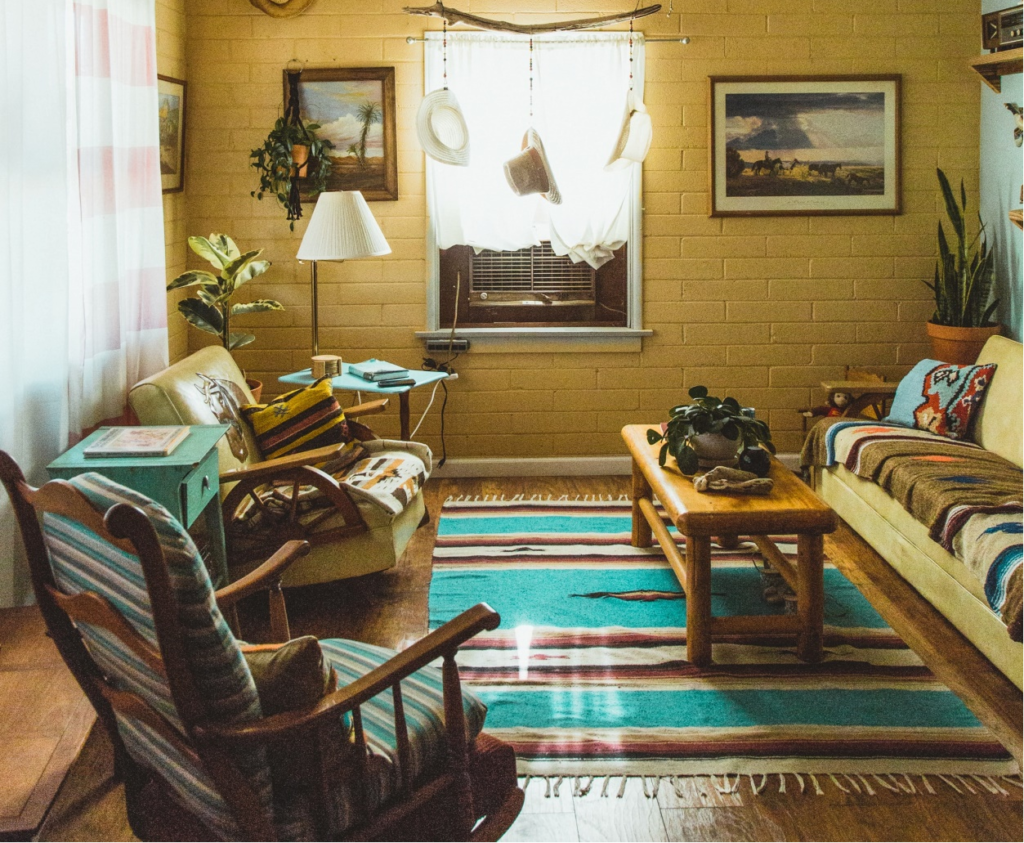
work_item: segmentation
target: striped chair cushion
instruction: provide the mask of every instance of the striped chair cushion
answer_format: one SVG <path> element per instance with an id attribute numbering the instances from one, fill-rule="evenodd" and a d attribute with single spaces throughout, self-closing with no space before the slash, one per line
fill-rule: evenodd
<path id="1" fill-rule="evenodd" d="M 324 378 L 311 385 L 284 394 L 266 404 L 245 405 L 241 409 L 244 418 L 251 426 L 264 459 L 268 460 L 329 445 L 349 442 L 351 438 L 343 411 L 333 394 L 331 378 Z"/>
<path id="2" fill-rule="evenodd" d="M 368 779 L 366 785 L 367 803 L 362 802 L 364 782 L 347 777 L 339 783 L 340 812 L 343 817 L 338 834 L 363 817 L 358 805 L 371 813 L 386 805 L 397 795 L 401 783 L 394 720 L 394 701 L 389 689 L 361 706 L 362 721 L 370 757 L 366 767 Z M 447 760 L 447 748 L 444 731 L 442 673 L 439 667 L 427 666 L 401 682 L 404 708 L 410 743 L 410 770 L 406 772 L 407 781 L 415 782 L 427 774 L 440 768 Z M 326 638 L 320 642 L 325 656 L 337 674 L 339 688 L 357 680 L 395 655 L 393 650 L 348 640 Z M 463 691 L 463 705 L 467 727 L 467 739 L 471 744 L 483 728 L 487 707 L 473 694 Z M 313 834 L 311 817 L 303 834 Z"/>
<path id="3" fill-rule="evenodd" d="M 146 514 L 157 532 L 178 606 L 187 659 L 209 719 L 219 722 L 249 722 L 262 717 L 257 691 L 236 641 L 216 605 L 208 573 L 189 535 L 165 508 L 144 496 L 95 473 L 85 473 L 69 481 L 102 513 L 119 502 L 134 505 Z M 93 591 L 107 599 L 152 646 L 157 647 L 150 601 L 138 557 L 117 549 L 78 523 L 60 516 L 48 515 L 44 520 L 44 534 L 56 583 L 65 592 Z M 118 725 L 127 749 L 136 761 L 160 774 L 193 813 L 224 839 L 236 839 L 241 835 L 227 806 L 195 755 L 183 755 L 143 722 L 118 715 Z M 176 730 L 185 733 L 165 679 L 136 658 L 113 634 L 84 622 L 78 626 L 96 663 L 116 687 L 138 694 L 165 717 Z M 251 785 L 262 807 L 271 809 L 271 782 L 264 750 L 236 752 L 235 761 Z"/>

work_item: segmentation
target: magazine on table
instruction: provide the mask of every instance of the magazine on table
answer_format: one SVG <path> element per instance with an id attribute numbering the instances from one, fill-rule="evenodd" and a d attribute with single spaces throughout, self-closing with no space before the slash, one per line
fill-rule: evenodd
<path id="1" fill-rule="evenodd" d="M 109 428 L 92 443 L 83 450 L 83 455 L 87 458 L 112 457 L 160 457 L 170 455 L 183 440 L 188 436 L 190 428 L 186 426 L 136 426 Z"/>
<path id="2" fill-rule="evenodd" d="M 365 380 L 375 382 L 409 376 L 409 370 L 386 361 L 371 359 L 349 366 L 349 373 Z"/>

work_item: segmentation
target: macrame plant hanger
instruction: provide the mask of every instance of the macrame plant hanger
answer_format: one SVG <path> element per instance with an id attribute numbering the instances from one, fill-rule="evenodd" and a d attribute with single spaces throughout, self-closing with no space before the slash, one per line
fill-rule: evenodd
<path id="1" fill-rule="evenodd" d="M 287 70 L 288 97 L 285 105 L 284 118 L 286 126 L 296 126 L 305 134 L 304 126 L 300 114 L 300 106 L 298 85 L 301 74 L 301 69 L 296 71 Z M 299 169 L 300 165 L 296 165 L 293 170 L 290 180 L 290 188 L 285 207 L 287 211 L 287 220 L 292 221 L 302 219 L 302 209 L 299 186 Z"/>

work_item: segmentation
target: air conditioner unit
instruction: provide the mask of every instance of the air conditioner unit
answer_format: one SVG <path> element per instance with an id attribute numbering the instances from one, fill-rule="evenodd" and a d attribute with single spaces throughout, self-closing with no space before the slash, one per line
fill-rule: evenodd
<path id="1" fill-rule="evenodd" d="M 556 255 L 548 242 L 539 246 L 513 251 L 498 251 L 484 250 L 472 256 L 470 263 L 470 282 L 469 301 L 470 307 L 575 306 L 596 304 L 596 271 L 585 263 L 574 264 L 568 257 Z"/>

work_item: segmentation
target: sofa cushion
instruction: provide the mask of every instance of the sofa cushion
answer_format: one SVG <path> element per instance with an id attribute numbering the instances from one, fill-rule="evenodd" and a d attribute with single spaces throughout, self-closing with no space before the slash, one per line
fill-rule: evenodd
<path id="1" fill-rule="evenodd" d="M 1003 336 L 992 336 L 986 343 L 979 354 L 977 363 L 996 363 L 998 368 L 979 411 L 973 430 L 973 438 L 975 442 L 1020 467 L 1024 465 L 1024 431 L 1021 424 L 1020 411 L 1024 389 L 1024 351 L 1021 344 Z"/>
<path id="2" fill-rule="evenodd" d="M 285 393 L 267 404 L 252 404 L 242 407 L 242 414 L 252 428 L 264 459 L 269 460 L 330 445 L 348 443 L 351 439 L 344 413 L 334 395 L 331 378 L 322 378 L 311 385 Z"/>
<path id="3" fill-rule="evenodd" d="M 968 439 L 972 419 L 980 405 L 986 389 L 991 381 L 996 369 L 996 365 L 975 365 L 965 366 L 926 359 L 919 362 L 898 385 L 887 422 L 927 431 L 953 439 Z"/>

